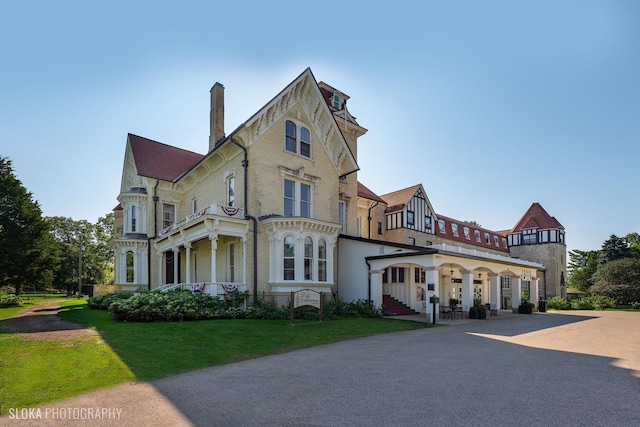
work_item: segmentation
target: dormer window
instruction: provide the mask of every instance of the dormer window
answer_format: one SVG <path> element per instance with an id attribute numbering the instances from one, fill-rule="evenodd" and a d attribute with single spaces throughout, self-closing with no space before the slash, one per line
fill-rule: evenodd
<path id="1" fill-rule="evenodd" d="M 341 109 L 341 101 L 340 96 L 334 93 L 332 97 L 332 106 L 337 109 Z"/>
<path id="2" fill-rule="evenodd" d="M 438 225 L 440 233 L 445 234 L 446 234 L 445 224 L 444 220 L 438 220 Z"/>
<path id="3" fill-rule="evenodd" d="M 464 235 L 467 240 L 470 240 L 470 231 L 468 227 L 464 227 L 463 232 L 464 230 Z"/>
<path id="4" fill-rule="evenodd" d="M 458 237 L 458 225 L 456 224 L 451 224 L 451 228 L 452 230 L 453 236 Z"/>
<path id="5" fill-rule="evenodd" d="M 476 230 L 475 229 L 474 233 L 476 241 L 476 242 L 480 243 L 481 241 L 481 236 L 480 231 Z"/>
<path id="6" fill-rule="evenodd" d="M 305 157 L 311 157 L 311 134 L 309 129 L 303 126 L 299 126 L 291 120 L 287 120 L 285 126 L 285 149 L 287 151 L 301 155 Z"/>

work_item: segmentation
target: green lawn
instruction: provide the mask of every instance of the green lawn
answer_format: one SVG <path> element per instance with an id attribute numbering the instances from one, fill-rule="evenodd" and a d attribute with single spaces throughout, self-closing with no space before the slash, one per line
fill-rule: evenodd
<path id="1" fill-rule="evenodd" d="M 343 319 L 320 322 L 296 320 L 293 326 L 288 321 L 272 320 L 220 320 L 185 322 L 153 323 L 114 322 L 107 312 L 89 309 L 84 300 L 67 299 L 60 302 L 64 307 L 61 317 L 97 330 L 101 336 L 73 341 L 30 340 L 21 338 L 12 333 L 0 331 L 0 412 L 4 414 L 9 407 L 32 406 L 132 380 L 148 381 L 200 368 L 299 349 L 368 335 L 429 327 L 429 323 L 390 319 Z M 0 319 L 6 309 L 0 309 Z"/>

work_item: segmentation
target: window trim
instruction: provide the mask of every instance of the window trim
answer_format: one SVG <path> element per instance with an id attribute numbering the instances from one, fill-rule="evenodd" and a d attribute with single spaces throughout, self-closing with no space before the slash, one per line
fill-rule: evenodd
<path id="1" fill-rule="evenodd" d="M 313 188 L 311 184 L 303 181 L 288 178 L 284 178 L 283 183 L 283 191 L 282 195 L 283 199 L 283 216 L 288 217 L 299 217 L 314 218 L 314 207 Z M 303 200 L 302 196 L 304 193 L 303 188 L 308 188 L 308 200 Z M 287 194 L 288 186 L 292 184 L 293 194 L 291 195 Z M 289 207 L 287 202 L 292 205 Z M 302 213 L 305 211 L 308 215 Z"/>
<path id="2" fill-rule="evenodd" d="M 284 151 L 295 154 L 308 159 L 313 159 L 312 133 L 309 127 L 299 122 L 289 119 L 285 120 Z M 304 138 L 308 136 L 308 141 Z"/>

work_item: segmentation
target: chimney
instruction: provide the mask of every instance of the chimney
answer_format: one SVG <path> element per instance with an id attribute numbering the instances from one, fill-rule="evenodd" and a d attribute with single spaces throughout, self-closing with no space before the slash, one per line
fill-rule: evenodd
<path id="1" fill-rule="evenodd" d="M 216 81 L 210 92 L 211 96 L 210 127 L 209 146 L 209 151 L 212 151 L 218 141 L 225 137 L 224 126 L 224 86 Z"/>

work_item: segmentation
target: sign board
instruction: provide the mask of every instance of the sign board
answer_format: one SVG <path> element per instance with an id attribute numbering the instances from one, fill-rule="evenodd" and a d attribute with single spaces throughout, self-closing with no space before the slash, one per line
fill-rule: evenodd
<path id="1" fill-rule="evenodd" d="M 433 283 L 428 283 L 427 285 L 428 289 L 426 290 L 431 291 L 435 291 L 435 284 Z"/>
<path id="2" fill-rule="evenodd" d="M 308 289 L 304 289 L 296 292 L 291 292 L 290 315 L 290 321 L 293 326 L 294 318 L 294 309 L 298 307 L 305 306 L 310 306 L 315 307 L 319 309 L 319 321 L 323 322 L 322 321 L 323 309 L 323 298 L 321 293 L 319 292 Z"/>
<path id="3" fill-rule="evenodd" d="M 430 303 L 436 304 L 439 303 L 439 297 L 437 296 L 433 296 L 431 297 L 430 298 Z"/>

